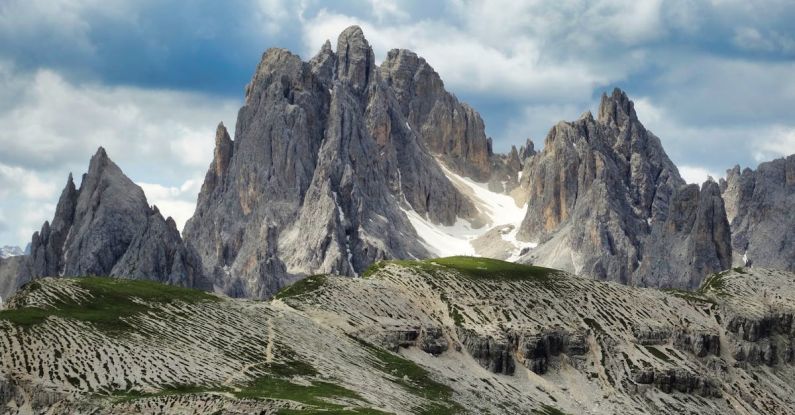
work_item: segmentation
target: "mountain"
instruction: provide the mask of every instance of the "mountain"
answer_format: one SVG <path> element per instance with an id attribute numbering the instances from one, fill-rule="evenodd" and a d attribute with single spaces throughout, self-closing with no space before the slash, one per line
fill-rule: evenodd
<path id="1" fill-rule="evenodd" d="M 551 267 L 580 275 L 637 286 L 695 289 L 706 275 L 743 264 L 795 271 L 792 204 L 795 176 L 792 157 L 762 164 L 756 171 L 733 169 L 720 185 L 711 179 L 699 186 L 686 184 L 655 135 L 639 121 L 632 101 L 620 88 L 602 96 L 596 118 L 589 111 L 574 121 L 557 123 L 548 133 L 543 148 L 537 151 L 532 140 L 506 154 L 495 154 L 479 113 L 446 90 L 441 77 L 423 58 L 408 50 L 392 49 L 379 67 L 372 49 L 359 27 L 352 26 L 340 33 L 335 51 L 328 40 L 308 62 L 284 49 L 267 49 L 246 89 L 233 137 L 221 122 L 216 129 L 214 153 L 193 213 L 181 236 L 174 223 L 149 206 L 142 190 L 126 177 L 100 148 L 78 190 L 70 178 L 61 196 L 54 219 L 33 236 L 27 259 L 0 262 L 0 275 L 18 275 L 0 282 L 3 297 L 28 280 L 45 276 L 106 275 L 150 279 L 221 292 L 230 296 L 264 299 L 299 279 L 316 274 L 361 275 L 372 263 L 385 259 L 418 259 L 459 255 L 480 256 Z"/>
<path id="2" fill-rule="evenodd" d="M 24 255 L 25 253 L 21 248 L 17 246 L 2 246 L 0 249 L 0 259 L 4 259 L 10 257 Z"/>
<path id="3" fill-rule="evenodd" d="M 528 413 L 551 414 L 793 414 L 795 273 L 743 268 L 712 275 L 698 291 L 661 291 L 592 280 L 553 270 L 486 259 L 455 257 L 434 260 L 381 262 L 361 278 L 314 276 L 290 286 L 268 302 L 240 300 L 154 282 L 103 278 L 45 278 L 26 285 L 0 314 L 0 407 L 3 413 L 60 413 L 135 414 L 184 413 L 501 414 Z"/>
<path id="4" fill-rule="evenodd" d="M 743 265 L 748 265 L 778 269 L 795 270 L 795 212 L 792 208 L 795 204 L 795 154 L 791 156 L 760 164 L 756 170 L 747 169 L 741 170 L 738 165 L 727 171 L 727 178 L 721 181 L 722 196 L 726 203 L 727 217 L 731 224 L 732 236 L 732 245 L 735 255 Z"/>
<path id="5" fill-rule="evenodd" d="M 448 160 L 452 169 L 485 181 L 507 168 L 503 158 L 493 155 L 479 115 L 446 92 L 437 74 L 424 62 L 408 51 L 392 51 L 380 68 L 375 63 L 373 52 L 359 27 L 353 26 L 340 33 L 335 52 L 328 41 L 308 63 L 282 48 L 266 51 L 246 92 L 245 103 L 239 112 L 233 141 L 223 125 L 218 125 L 215 154 L 200 194 L 195 215 L 188 222 L 183 236 L 194 243 L 202 259 L 206 275 L 212 275 L 215 286 L 229 295 L 265 298 L 301 276 L 323 273 L 360 274 L 374 261 L 387 258 L 423 258 L 435 255 L 434 248 L 420 238 L 408 215 L 431 226 L 452 226 L 462 219 L 481 227 L 486 221 L 474 202 L 452 183 L 437 157 Z"/>
<path id="6" fill-rule="evenodd" d="M 522 261 L 551 266 L 600 279 L 617 281 L 625 284 L 661 287 L 696 288 L 706 274 L 730 268 L 731 264 L 731 235 L 718 185 L 710 180 L 700 187 L 686 184 L 665 152 L 658 138 L 645 128 L 638 119 L 632 102 L 623 91 L 617 89 L 609 96 L 603 93 L 597 119 L 588 112 L 575 122 L 559 122 L 547 135 L 543 150 L 531 156 L 524 165 L 520 187 L 529 205 L 517 237 L 539 243 Z"/>
<path id="7" fill-rule="evenodd" d="M 192 248 L 183 242 L 172 218 L 164 219 L 156 207 L 150 207 L 141 188 L 132 182 L 108 156 L 102 147 L 90 160 L 88 172 L 83 175 L 81 185 L 77 188 L 70 174 L 58 202 L 52 222 L 45 222 L 39 232 L 34 233 L 30 246 L 30 254 L 22 258 L 15 277 L 13 271 L 4 270 L 3 284 L 6 288 L 0 295 L 6 296 L 19 286 L 31 280 L 49 276 L 83 276 L 96 275 L 155 280 L 181 286 L 210 289 L 210 285 L 201 273 L 201 260 Z"/>

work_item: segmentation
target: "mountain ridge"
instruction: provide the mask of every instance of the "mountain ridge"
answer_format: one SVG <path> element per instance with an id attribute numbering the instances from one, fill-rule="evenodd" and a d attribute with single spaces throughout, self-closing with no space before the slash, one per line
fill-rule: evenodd
<path id="1" fill-rule="evenodd" d="M 392 49 L 379 67 L 360 27 L 352 26 L 340 33 L 335 51 L 328 40 L 306 63 L 286 49 L 272 48 L 265 51 L 247 87 L 233 135 L 219 122 L 214 152 L 192 216 L 181 236 L 170 219 L 148 205 L 144 193 L 99 149 L 79 190 L 69 176 L 53 219 L 32 237 L 30 256 L 0 264 L 5 297 L 28 280 L 49 275 L 112 275 L 154 279 L 221 292 L 237 297 L 267 298 L 286 285 L 312 274 L 329 273 L 357 276 L 378 260 L 423 258 L 456 254 L 478 255 L 549 266 L 596 278 L 643 286 L 695 289 L 706 275 L 742 264 L 788 269 L 795 267 L 787 225 L 795 223 L 787 209 L 793 191 L 792 157 L 760 166 L 759 172 L 731 170 L 727 182 L 686 185 L 658 139 L 639 122 L 632 100 L 620 88 L 602 96 L 596 118 L 588 111 L 576 121 L 561 121 L 550 130 L 543 149 L 536 151 L 531 140 L 505 154 L 494 154 L 480 115 L 445 89 L 440 76 L 421 56 L 404 49 Z M 747 213 L 771 205 L 767 218 Z"/>

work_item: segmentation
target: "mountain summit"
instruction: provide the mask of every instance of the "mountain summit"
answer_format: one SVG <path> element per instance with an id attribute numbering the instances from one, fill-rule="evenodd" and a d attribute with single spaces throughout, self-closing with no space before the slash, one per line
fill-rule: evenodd
<path id="1" fill-rule="evenodd" d="M 78 190 L 70 173 L 60 197 L 53 221 L 44 223 L 40 231 L 33 235 L 29 254 L 19 268 L 19 273 L 13 285 L 18 286 L 30 280 L 48 276 L 118 276 L 127 278 L 156 280 L 186 287 L 211 288 L 203 277 L 199 258 L 192 249 L 183 242 L 172 218 L 164 219 L 156 207 L 150 207 L 142 189 L 130 180 L 108 156 L 104 148 L 100 147 L 90 162 L 88 172 L 84 174 Z"/>
<path id="2" fill-rule="evenodd" d="M 522 175 L 521 188 L 525 190 L 529 206 L 518 237 L 541 242 L 540 246 L 527 255 L 524 260 L 602 279 L 637 285 L 663 287 L 696 288 L 706 274 L 730 268 L 731 264 L 731 234 L 717 183 L 707 182 L 702 187 L 686 184 L 663 149 L 659 139 L 642 125 L 636 115 L 633 103 L 622 90 L 615 89 L 611 95 L 602 96 L 597 120 L 589 112 L 574 122 L 560 122 L 548 133 L 543 151 L 529 158 Z"/>
<path id="3" fill-rule="evenodd" d="M 489 180 L 493 163 L 498 166 L 502 160 L 493 156 L 479 115 L 446 92 L 437 74 L 422 60 L 408 51 L 393 51 L 380 69 L 375 63 L 373 51 L 359 27 L 353 26 L 339 34 L 336 53 L 327 42 L 309 63 L 281 48 L 266 51 L 246 91 L 246 100 L 239 113 L 233 142 L 221 125 L 217 134 L 215 155 L 198 200 L 196 215 L 186 224 L 185 238 L 194 242 L 203 261 L 205 271 L 222 291 L 235 296 L 266 297 L 297 277 L 319 273 L 336 273 L 354 276 L 364 271 L 373 261 L 388 258 L 419 258 L 432 256 L 405 214 L 408 210 L 437 225 L 451 226 L 461 219 L 477 221 L 480 214 L 474 204 L 447 177 L 435 157 L 453 161 L 451 167 L 481 180 Z"/>
<path id="4" fill-rule="evenodd" d="M 6 295 L 24 282 L 44 276 L 107 275 L 158 280 L 184 286 L 215 290 L 234 297 L 267 298 L 292 282 L 314 274 L 362 275 L 374 261 L 468 255 L 543 265 L 590 277 L 632 285 L 686 289 L 698 287 L 706 275 L 743 264 L 793 270 L 795 266 L 790 209 L 795 174 L 791 157 L 761 165 L 757 171 L 732 169 L 727 180 L 687 186 L 655 135 L 643 126 L 628 95 L 618 88 L 602 95 L 596 118 L 589 111 L 576 120 L 555 124 L 538 152 L 531 140 L 503 155 L 494 153 L 480 114 L 446 90 L 440 75 L 420 55 L 404 49 L 391 49 L 380 66 L 376 65 L 373 50 L 360 28 L 352 25 L 339 35 L 335 51 L 328 40 L 308 62 L 280 47 L 265 51 L 247 87 L 233 133 L 220 122 L 215 133 L 215 149 L 194 212 L 181 237 L 173 221 L 148 204 L 142 190 L 121 172 L 100 147 L 78 189 L 70 175 L 54 215 L 32 238 L 30 255 L 0 262 L 0 295 Z"/>

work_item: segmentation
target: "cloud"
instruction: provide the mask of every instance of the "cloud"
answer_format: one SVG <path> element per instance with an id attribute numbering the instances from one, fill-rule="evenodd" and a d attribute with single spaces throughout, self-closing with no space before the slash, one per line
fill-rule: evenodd
<path id="1" fill-rule="evenodd" d="M 155 171 L 176 173 L 183 167 L 205 167 L 211 158 L 213 133 L 218 122 L 223 120 L 232 125 L 238 104 L 236 100 L 229 100 L 200 94 L 170 91 L 156 91 L 126 87 L 108 87 L 94 83 L 78 85 L 68 82 L 55 71 L 41 70 L 29 76 L 17 73 L 12 77 L 6 77 L 7 90 L 22 91 L 13 93 L 15 105 L 0 114 L 0 122 L 4 127 L 0 140 L 4 149 L 0 157 L 2 163 L 43 170 L 69 165 L 82 166 L 89 155 L 102 145 L 123 164 L 128 161 L 137 166 L 160 165 Z"/>
<path id="2" fill-rule="evenodd" d="M 725 175 L 712 172 L 702 167 L 694 166 L 679 166 L 678 169 L 680 174 L 684 180 L 688 183 L 701 185 L 710 178 L 712 178 L 716 180 L 721 177 L 724 177 Z"/>
<path id="3" fill-rule="evenodd" d="M 784 157 L 795 154 L 795 127 L 789 127 L 775 126 L 770 134 L 770 138 L 761 143 L 757 152 L 754 153 L 754 159 L 759 162 L 769 160 L 773 158 Z"/>
<path id="4" fill-rule="evenodd" d="M 198 188 L 184 183 L 200 183 L 212 158 L 215 127 L 222 120 L 233 129 L 238 102 L 205 94 L 129 87 L 111 87 L 96 83 L 75 84 L 66 80 L 57 71 L 39 70 L 32 74 L 20 73 L 0 64 L 0 103 L 11 99 L 14 105 L 0 105 L 0 122 L 4 126 L 0 138 L 0 206 L 14 228 L 0 233 L 0 240 L 22 246 L 45 220 L 51 220 L 55 203 L 69 172 L 73 172 L 77 181 L 87 167 L 89 158 L 99 146 L 105 147 L 110 157 L 135 181 L 158 184 L 164 188 L 178 188 L 180 193 L 158 193 L 150 187 L 148 193 L 153 193 L 151 203 L 157 203 L 164 215 L 172 215 L 182 224 L 192 212 Z"/>
<path id="5" fill-rule="evenodd" d="M 693 179 L 704 176 L 704 172 L 709 172 L 714 177 L 723 177 L 722 172 L 736 164 L 754 168 L 760 162 L 795 153 L 795 124 L 759 124 L 755 123 L 737 124 L 709 123 L 695 124 L 674 115 L 686 104 L 675 101 L 667 101 L 664 96 L 655 98 L 644 96 L 634 101 L 639 119 L 650 130 L 659 137 L 670 158 L 680 167 L 680 173 L 685 176 L 683 169 L 689 169 Z"/>
<path id="6" fill-rule="evenodd" d="M 178 229 L 182 230 L 187 220 L 193 215 L 196 204 L 197 196 L 201 188 L 202 183 L 202 179 L 189 179 L 179 186 L 164 186 L 160 184 L 140 182 L 137 183 L 144 191 L 150 204 L 156 205 L 164 216 L 170 216 L 175 220 Z M 197 172 L 196 177 L 204 178 L 201 173 Z"/>

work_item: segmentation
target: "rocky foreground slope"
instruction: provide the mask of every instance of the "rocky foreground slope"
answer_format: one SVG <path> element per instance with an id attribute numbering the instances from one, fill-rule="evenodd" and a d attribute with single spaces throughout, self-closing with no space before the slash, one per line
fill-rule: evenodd
<path id="1" fill-rule="evenodd" d="M 641 289 L 584 279 L 553 270 L 467 257 L 415 262 L 386 262 L 373 267 L 363 279 L 316 275 L 290 287 L 269 302 L 238 300 L 151 282 L 99 278 L 39 280 L 27 285 L 0 314 L 0 403 L 4 413 L 318 413 L 444 413 L 639 414 L 793 414 L 794 409 L 795 274 L 742 268 L 711 276 L 698 292 Z"/>

